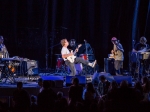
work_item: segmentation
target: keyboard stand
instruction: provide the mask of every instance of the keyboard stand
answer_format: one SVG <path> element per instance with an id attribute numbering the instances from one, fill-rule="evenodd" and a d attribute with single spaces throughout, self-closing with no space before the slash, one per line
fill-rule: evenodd
<path id="1" fill-rule="evenodd" d="M 4 64 L 4 67 L 2 69 L 2 75 L 4 75 L 6 77 L 4 82 L 5 84 L 7 80 L 9 80 L 11 84 L 16 83 L 14 76 L 14 74 L 11 70 L 11 68 L 9 68 L 9 61 L 3 61 L 0 63 Z"/>

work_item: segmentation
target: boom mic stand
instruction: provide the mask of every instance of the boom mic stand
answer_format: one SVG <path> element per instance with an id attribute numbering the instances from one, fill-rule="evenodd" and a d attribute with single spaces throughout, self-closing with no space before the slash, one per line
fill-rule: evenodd
<path id="1" fill-rule="evenodd" d="M 51 59 L 50 64 L 52 68 L 52 60 L 53 52 L 53 48 L 61 44 L 59 43 L 57 44 L 56 44 L 50 47 L 49 49 L 51 49 L 50 58 Z"/>

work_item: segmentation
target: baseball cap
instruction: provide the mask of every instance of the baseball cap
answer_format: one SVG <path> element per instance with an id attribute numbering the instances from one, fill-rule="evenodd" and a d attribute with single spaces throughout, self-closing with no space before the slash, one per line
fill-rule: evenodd
<path id="1" fill-rule="evenodd" d="M 112 37 L 111 41 L 116 41 L 118 39 L 116 37 Z"/>

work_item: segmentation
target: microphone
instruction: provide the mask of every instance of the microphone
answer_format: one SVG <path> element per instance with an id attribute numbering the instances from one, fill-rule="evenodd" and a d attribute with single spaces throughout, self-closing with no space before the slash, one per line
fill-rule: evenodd
<path id="1" fill-rule="evenodd" d="M 85 40 L 84 38 L 84 42 L 88 42 Z"/>
<path id="2" fill-rule="evenodd" d="M 137 41 L 133 40 L 132 40 L 133 44 Z"/>
<path id="3" fill-rule="evenodd" d="M 61 26 L 62 29 L 68 29 L 68 28 Z"/>

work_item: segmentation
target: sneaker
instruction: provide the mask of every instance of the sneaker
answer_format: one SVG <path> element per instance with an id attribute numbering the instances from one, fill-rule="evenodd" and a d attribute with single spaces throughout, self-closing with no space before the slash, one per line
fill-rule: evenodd
<path id="1" fill-rule="evenodd" d="M 95 60 L 96 61 L 92 62 L 92 66 L 90 67 L 94 68 L 96 64 L 97 61 Z"/>

